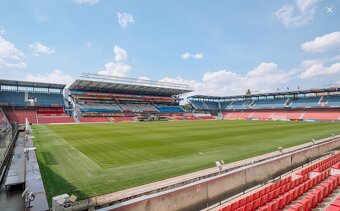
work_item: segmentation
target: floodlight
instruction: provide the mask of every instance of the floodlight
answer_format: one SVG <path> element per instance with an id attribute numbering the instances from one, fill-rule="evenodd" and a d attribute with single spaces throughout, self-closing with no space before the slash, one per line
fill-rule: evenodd
<path id="1" fill-rule="evenodd" d="M 26 192 L 27 194 L 28 188 L 27 186 L 26 188 L 22 194 L 22 197 L 25 197 Z"/>
<path id="2" fill-rule="evenodd" d="M 281 146 L 279 146 L 278 149 L 282 154 L 283 152 L 283 147 Z"/>
<path id="3" fill-rule="evenodd" d="M 31 202 L 34 201 L 35 197 L 34 193 L 32 192 L 30 192 L 28 196 L 25 198 L 25 202 L 27 202 L 27 204 L 25 204 L 25 208 L 31 208 L 34 206 L 31 206 Z"/>
<path id="4" fill-rule="evenodd" d="M 220 167 L 221 165 L 220 161 L 217 161 L 215 162 L 217 167 Z"/>
<path id="5" fill-rule="evenodd" d="M 35 196 L 33 192 L 30 192 L 28 196 L 27 195 L 27 199 L 30 199 L 32 202 L 35 198 Z"/>
<path id="6" fill-rule="evenodd" d="M 224 160 L 222 160 L 219 162 L 223 165 L 224 164 Z"/>
<path id="7" fill-rule="evenodd" d="M 315 139 L 312 139 L 312 143 L 315 144 Z"/>

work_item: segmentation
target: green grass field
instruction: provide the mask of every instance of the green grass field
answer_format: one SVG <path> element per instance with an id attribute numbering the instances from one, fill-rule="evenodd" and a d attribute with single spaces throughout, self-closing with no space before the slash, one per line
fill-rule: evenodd
<path id="1" fill-rule="evenodd" d="M 340 133 L 339 123 L 276 122 L 268 121 L 178 121 L 172 122 L 120 123 L 98 124 L 52 125 L 38 125 L 33 127 L 39 164 L 48 198 L 63 193 L 74 194 L 81 198 L 104 194 L 199 170 L 214 166 L 216 160 L 223 159 L 226 163 L 247 158 L 277 150 L 277 146 L 288 147 L 308 142 L 313 138 L 317 139 Z"/>

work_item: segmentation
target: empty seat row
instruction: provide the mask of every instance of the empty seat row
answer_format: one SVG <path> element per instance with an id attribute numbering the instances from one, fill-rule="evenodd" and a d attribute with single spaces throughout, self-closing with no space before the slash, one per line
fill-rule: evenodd
<path id="1" fill-rule="evenodd" d="M 274 198 L 276 198 L 279 194 L 283 194 L 284 192 L 289 190 L 290 186 L 286 186 L 291 183 L 291 177 L 288 177 L 284 179 L 270 185 L 252 194 L 238 200 L 228 205 L 221 209 L 219 210 L 223 211 L 244 210 L 251 210 L 256 209 L 261 206 L 262 206 L 268 202 L 269 202 Z M 298 182 L 303 182 L 303 177 L 300 178 L 302 179 L 298 179 Z"/>
<path id="2" fill-rule="evenodd" d="M 291 211 L 307 211 L 317 207 L 318 203 L 321 203 L 323 200 L 325 198 L 335 190 L 340 184 L 340 175 L 336 175 L 331 177 L 323 182 L 315 189 L 310 192 L 307 196 L 300 200 L 289 208 L 288 210 Z"/>
<path id="3" fill-rule="evenodd" d="M 339 162 L 340 160 L 340 153 L 338 153 L 328 158 L 310 166 L 302 170 L 297 173 L 299 175 L 303 175 L 308 173 L 312 171 L 320 172 L 325 170 L 335 164 Z"/>
<path id="4" fill-rule="evenodd" d="M 233 202 L 219 210 L 222 211 L 236 210 L 239 211 L 249 211 L 257 209 L 264 210 L 278 210 L 295 200 L 304 193 L 318 184 L 330 175 L 330 169 L 320 172 L 316 172 L 315 176 L 310 179 L 308 172 L 312 171 L 318 167 L 327 165 L 329 169 L 329 167 L 333 165 L 337 167 L 339 163 L 333 163 L 339 159 L 340 152 L 307 168 L 300 172 L 296 175 L 296 179 L 292 181 L 290 177 L 268 186 L 262 189 L 251 195 Z M 281 181 L 287 180 L 289 181 L 285 183 Z M 339 175 L 334 177 L 336 177 L 340 179 Z"/>
<path id="5" fill-rule="evenodd" d="M 327 207 L 326 207 L 325 211 L 329 211 L 340 210 L 340 196 L 339 196 Z"/>

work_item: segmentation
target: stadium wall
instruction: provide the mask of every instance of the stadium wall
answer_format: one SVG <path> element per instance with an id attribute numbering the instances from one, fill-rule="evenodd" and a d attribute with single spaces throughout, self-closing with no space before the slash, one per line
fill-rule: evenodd
<path id="1" fill-rule="evenodd" d="M 165 210 L 199 210 L 215 204 L 235 195 L 243 192 L 250 188 L 276 178 L 283 174 L 320 157 L 333 150 L 340 148 L 340 135 L 339 137 L 326 139 L 318 141 L 315 145 L 307 144 L 300 145 L 289 149 L 289 153 L 281 155 L 276 154 L 274 157 L 254 164 L 250 166 L 245 166 L 214 177 L 201 180 L 187 185 L 163 192 L 141 197 L 105 208 L 102 210 L 116 210 L 120 211 L 135 210 L 144 210 L 148 211 Z M 274 153 L 270 153 L 272 157 Z"/>

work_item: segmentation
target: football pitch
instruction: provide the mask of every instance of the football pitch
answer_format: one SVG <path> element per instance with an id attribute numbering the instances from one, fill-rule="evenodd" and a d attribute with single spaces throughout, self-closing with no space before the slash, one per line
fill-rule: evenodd
<path id="1" fill-rule="evenodd" d="M 33 125 L 38 160 L 48 198 L 64 193 L 73 194 L 81 198 L 100 195 L 156 181 L 215 166 L 215 160 L 223 160 L 227 163 L 274 151 L 280 146 L 285 148 L 311 141 L 312 138 L 319 139 L 340 133 L 340 123 L 279 122 L 267 121 L 246 121 L 190 121 L 115 123 L 101 124 L 44 125 Z"/>

